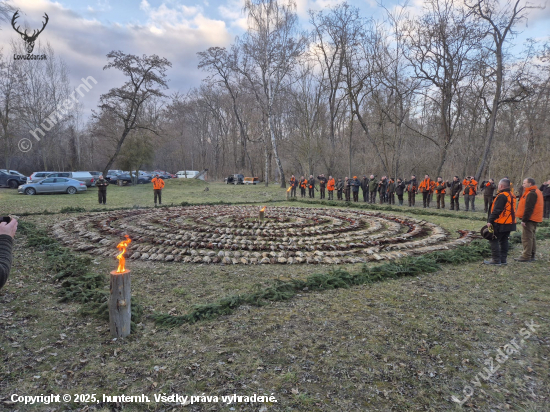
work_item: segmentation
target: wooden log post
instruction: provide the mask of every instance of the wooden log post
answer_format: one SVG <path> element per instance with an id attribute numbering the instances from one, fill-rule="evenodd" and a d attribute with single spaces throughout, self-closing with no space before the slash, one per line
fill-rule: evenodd
<path id="1" fill-rule="evenodd" d="M 131 324 L 131 291 L 130 270 L 127 270 L 123 273 L 118 273 L 115 271 L 110 272 L 110 288 L 109 311 L 109 318 L 110 330 L 112 337 L 121 338 L 128 336 L 130 334 Z"/>
<path id="2" fill-rule="evenodd" d="M 265 216 L 265 210 L 260 210 L 259 215 L 260 220 L 264 220 Z"/>

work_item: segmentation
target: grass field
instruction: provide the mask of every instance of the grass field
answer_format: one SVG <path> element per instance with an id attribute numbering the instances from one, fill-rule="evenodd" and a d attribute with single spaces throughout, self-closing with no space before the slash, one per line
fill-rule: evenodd
<path id="1" fill-rule="evenodd" d="M 269 404 L 246 404 L 198 403 L 184 407 L 191 411 L 434 411 L 477 410 L 550 411 L 550 299 L 549 240 L 538 243 L 538 262 L 526 264 L 512 262 L 506 267 L 486 267 L 479 262 L 456 266 L 446 265 L 436 273 L 323 292 L 305 291 L 289 301 L 273 303 L 263 307 L 241 307 L 234 313 L 214 320 L 168 329 L 157 326 L 148 316 L 155 312 L 183 314 L 196 304 L 210 302 L 231 294 L 248 292 L 275 280 L 302 279 L 313 273 L 328 272 L 332 267 L 307 265 L 227 266 L 131 261 L 133 296 L 143 304 L 145 315 L 136 332 L 122 341 L 112 341 L 105 320 L 79 315 L 81 304 L 57 302 L 60 285 L 52 280 L 56 272 L 46 270 L 46 253 L 27 247 L 25 235 L 17 235 L 14 264 L 9 281 L 0 293 L 0 410 L 167 411 L 181 408 L 172 403 L 154 403 L 154 394 L 209 395 L 273 395 L 278 402 Z M 163 193 L 164 203 L 243 202 L 282 201 L 276 205 L 286 205 L 284 190 L 273 186 L 242 187 L 191 181 L 168 181 Z M 66 207 L 98 210 L 95 188 L 82 195 L 23 196 L 7 190 L 0 191 L 0 209 L 14 213 L 58 212 Z M 150 405 L 113 403 L 32 405 L 10 404 L 10 396 L 15 393 L 22 395 L 95 393 L 100 401 L 103 395 L 149 395 Z M 108 208 L 152 206 L 152 185 L 108 188 Z M 478 377 L 491 367 L 485 361 L 513 339 L 521 340 L 520 331 L 531 319 L 540 326 L 516 353 L 511 354 L 487 380 Z M 433 209 L 434 216 L 421 216 L 452 231 L 459 229 L 479 230 L 481 221 L 445 217 Z M 21 220 L 46 228 L 68 216 L 63 213 L 22 216 Z M 92 265 L 93 272 L 106 274 L 116 266 L 113 258 L 95 258 Z M 450 396 L 461 398 L 466 385 L 475 393 L 461 408 Z M 458 216 L 482 217 L 482 212 L 459 212 Z M 362 265 L 345 265 L 346 270 L 359 271 Z M 516 247 L 510 257 L 520 254 Z"/>

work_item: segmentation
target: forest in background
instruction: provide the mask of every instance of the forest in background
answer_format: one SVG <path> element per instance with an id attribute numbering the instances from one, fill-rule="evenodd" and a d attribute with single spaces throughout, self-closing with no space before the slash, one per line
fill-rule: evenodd
<path id="1" fill-rule="evenodd" d="M 385 19 L 377 21 L 364 17 L 360 10 L 346 3 L 309 14 L 309 31 L 300 26 L 293 0 L 246 0 L 243 11 L 248 19 L 248 30 L 227 48 L 213 47 L 198 53 L 204 80 L 200 86 L 187 91 L 169 89 L 166 72 L 172 64 L 161 56 L 142 56 L 125 51 L 112 51 L 106 56 L 105 69 L 122 72 L 128 81 L 102 95 L 96 109 L 89 117 L 78 103 L 68 104 L 78 85 L 70 84 L 66 65 L 51 45 L 36 45 L 34 53 L 47 55 L 46 61 L 13 60 L 14 54 L 25 54 L 22 41 L 0 55 L 0 153 L 2 167 L 29 173 L 39 170 L 163 169 L 168 171 L 209 169 L 209 178 L 217 181 L 234 172 L 258 177 L 267 184 L 275 182 L 284 185 L 292 173 L 297 176 L 324 173 L 339 177 L 372 174 L 406 178 L 412 174 L 445 177 L 475 175 L 478 179 L 507 176 L 516 182 L 529 175 L 539 182 L 549 179 L 550 139 L 550 43 L 531 40 L 520 47 L 513 42 L 530 6 L 522 1 L 476 1 L 426 0 L 421 13 L 412 13 L 408 7 L 384 9 Z M 32 140 L 33 149 L 23 154 L 17 145 L 23 137 Z M 36 142 L 28 130 L 45 129 L 45 136 Z"/>

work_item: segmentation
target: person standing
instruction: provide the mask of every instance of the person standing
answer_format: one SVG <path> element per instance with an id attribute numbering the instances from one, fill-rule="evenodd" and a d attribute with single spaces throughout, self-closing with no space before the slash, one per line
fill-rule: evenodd
<path id="1" fill-rule="evenodd" d="M 5 285 L 10 273 L 12 261 L 12 252 L 15 234 L 17 230 L 18 222 L 16 219 L 11 218 L 10 222 L 1 222 L 0 225 L 0 290 Z"/>
<path id="2" fill-rule="evenodd" d="M 335 179 L 331 176 L 329 176 L 329 178 L 327 182 L 328 198 L 328 200 L 333 200 L 333 194 L 335 187 Z"/>
<path id="3" fill-rule="evenodd" d="M 376 175 L 370 175 L 369 183 L 369 187 L 370 199 L 369 203 L 373 203 L 372 204 L 376 203 L 376 192 L 378 185 L 378 181 L 375 180 Z"/>
<path id="4" fill-rule="evenodd" d="M 428 198 L 431 188 L 431 182 L 432 182 L 428 174 L 426 174 L 424 179 L 420 184 L 418 188 L 418 192 L 422 193 L 423 201 L 423 208 L 429 207 L 429 196 Z"/>
<path id="5" fill-rule="evenodd" d="M 539 187 L 539 189 L 542 193 L 543 195 L 544 205 L 543 218 L 545 219 L 549 219 L 550 217 L 550 180 L 548 180 Z"/>
<path id="6" fill-rule="evenodd" d="M 396 184 L 393 178 L 389 178 L 387 188 L 387 198 L 388 204 L 393 205 L 395 204 L 395 194 Z"/>
<path id="7" fill-rule="evenodd" d="M 489 208 L 492 203 L 496 186 L 494 182 L 494 179 L 489 179 L 488 183 L 484 181 L 481 189 L 483 191 L 484 197 L 484 212 L 488 212 Z"/>
<path id="8" fill-rule="evenodd" d="M 443 182 L 442 177 L 438 177 L 434 187 L 434 190 L 436 194 L 437 209 L 445 209 L 445 196 L 447 184 Z"/>
<path id="9" fill-rule="evenodd" d="M 462 182 L 464 190 L 463 192 L 465 205 L 465 211 L 469 211 L 471 204 L 471 210 L 475 212 L 475 197 L 477 193 L 477 182 L 473 176 L 468 176 Z"/>
<path id="10" fill-rule="evenodd" d="M 294 197 L 295 199 L 296 195 L 297 181 L 294 175 L 292 175 L 290 179 L 290 186 L 291 188 L 290 193 L 290 197 Z"/>
<path id="11" fill-rule="evenodd" d="M 301 176 L 299 183 L 300 188 L 301 192 L 301 198 L 304 198 L 306 195 L 307 180 L 303 177 L 305 176 Z"/>
<path id="12" fill-rule="evenodd" d="M 491 249 L 491 259 L 482 263 L 492 265 L 506 265 L 509 246 L 509 238 L 510 232 L 516 230 L 515 202 L 515 198 L 510 189 L 510 181 L 507 179 L 503 179 L 499 182 L 497 195 L 492 203 L 491 210 L 487 223 L 487 227 L 493 230 L 493 238 L 489 240 Z"/>
<path id="13" fill-rule="evenodd" d="M 320 192 L 320 199 L 324 199 L 325 197 L 325 191 L 326 187 L 327 179 L 324 175 L 324 174 L 319 175 L 317 178 L 319 182 Z"/>
<path id="14" fill-rule="evenodd" d="M 398 199 L 400 207 L 401 206 L 403 205 L 403 196 L 405 189 L 405 185 L 401 178 L 398 178 L 396 184 L 395 192 L 396 192 Z"/>
<path id="15" fill-rule="evenodd" d="M 387 199 L 386 200 L 387 190 L 387 176 L 382 176 L 381 179 L 378 184 L 378 188 L 380 203 L 381 204 L 385 203 Z"/>
<path id="16" fill-rule="evenodd" d="M 451 204 L 450 210 L 454 210 L 459 211 L 459 195 L 462 189 L 462 184 L 458 176 L 454 176 L 452 182 L 447 182 L 447 186 L 450 188 Z"/>
<path id="17" fill-rule="evenodd" d="M 351 183 L 348 177 L 346 176 L 344 180 L 344 190 L 345 200 L 346 202 L 350 202 L 350 195 L 351 187 Z"/>
<path id="18" fill-rule="evenodd" d="M 161 197 L 162 193 L 162 189 L 163 189 L 165 184 L 163 180 L 160 178 L 159 174 L 156 174 L 154 178 L 152 180 L 154 192 L 154 203 L 156 207 L 157 201 L 157 196 L 158 198 L 159 205 L 162 204 Z"/>
<path id="19" fill-rule="evenodd" d="M 363 201 L 366 202 L 368 201 L 369 195 L 369 181 L 368 177 L 364 175 L 362 180 L 361 182 L 361 186 L 363 197 Z"/>
<path id="20" fill-rule="evenodd" d="M 338 178 L 338 182 L 336 184 L 337 196 L 337 200 L 343 200 L 342 195 L 344 188 L 344 183 L 341 178 Z"/>
<path id="21" fill-rule="evenodd" d="M 412 175 L 410 180 L 407 184 L 406 189 L 405 189 L 408 194 L 408 203 L 410 207 L 414 207 L 415 205 L 415 197 L 417 192 L 417 188 L 418 188 L 417 184 L 416 175 Z"/>
<path id="22" fill-rule="evenodd" d="M 353 200 L 354 202 L 358 202 L 359 189 L 361 185 L 361 183 L 357 176 L 354 176 L 352 181 L 351 182 L 351 188 L 353 195 Z"/>
<path id="23" fill-rule="evenodd" d="M 107 187 L 109 184 L 106 179 L 105 180 L 102 174 L 101 174 L 96 182 L 96 186 L 98 189 L 98 198 L 99 204 L 101 204 L 105 205 L 106 203 L 106 195 Z"/>
<path id="24" fill-rule="evenodd" d="M 524 190 L 519 202 L 517 210 L 517 217 L 522 219 L 522 238 L 523 252 L 521 257 L 513 259 L 519 262 L 527 262 L 535 260 L 536 250 L 536 233 L 537 225 L 543 221 L 543 213 L 544 201 L 542 192 L 536 187 L 534 178 L 525 178 L 522 185 Z"/>
<path id="25" fill-rule="evenodd" d="M 309 190 L 309 198 L 314 198 L 315 188 L 315 180 L 311 174 L 307 182 Z"/>

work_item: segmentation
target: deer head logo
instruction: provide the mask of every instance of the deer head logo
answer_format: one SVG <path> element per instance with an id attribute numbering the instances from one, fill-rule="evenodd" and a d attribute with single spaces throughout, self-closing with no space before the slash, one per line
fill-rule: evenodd
<path id="1" fill-rule="evenodd" d="M 45 20 L 41 29 L 37 31 L 38 30 L 33 30 L 32 35 L 28 35 L 26 28 L 24 32 L 20 32 L 20 26 L 16 27 L 16 20 L 19 16 L 19 10 L 13 16 L 11 23 L 12 23 L 12 26 L 17 33 L 21 35 L 22 39 L 26 42 L 26 49 L 28 54 L 32 53 L 34 48 L 34 44 L 36 40 L 39 35 L 44 29 L 49 21 L 49 17 L 45 12 L 44 16 Z"/>

